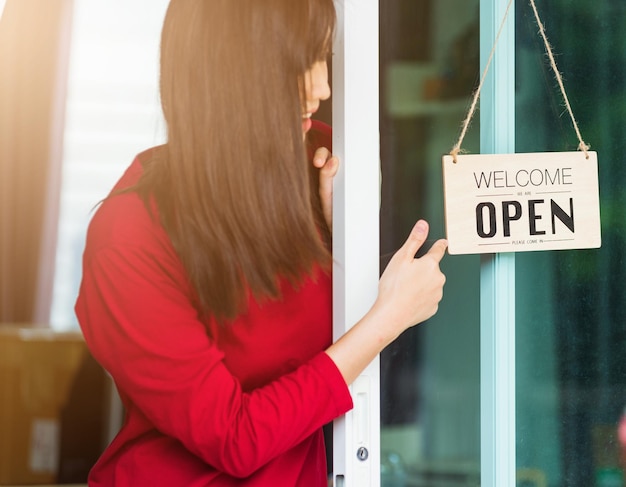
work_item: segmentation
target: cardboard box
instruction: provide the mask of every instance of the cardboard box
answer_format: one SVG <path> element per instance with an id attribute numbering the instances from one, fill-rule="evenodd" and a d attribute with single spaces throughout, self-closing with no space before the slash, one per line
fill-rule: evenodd
<path id="1" fill-rule="evenodd" d="M 61 435 L 61 417 L 77 374 L 85 359 L 89 354 L 80 332 L 58 332 L 48 329 L 1 325 L 0 330 L 0 485 L 52 484 L 56 482 L 60 463 Z"/>

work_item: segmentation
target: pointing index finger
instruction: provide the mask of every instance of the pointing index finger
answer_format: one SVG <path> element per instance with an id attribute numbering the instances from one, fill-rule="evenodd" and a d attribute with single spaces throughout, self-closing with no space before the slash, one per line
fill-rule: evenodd
<path id="1" fill-rule="evenodd" d="M 435 259 L 438 264 L 443 258 L 445 254 L 448 244 L 447 240 L 441 239 L 435 242 L 427 253 L 427 254 Z"/>

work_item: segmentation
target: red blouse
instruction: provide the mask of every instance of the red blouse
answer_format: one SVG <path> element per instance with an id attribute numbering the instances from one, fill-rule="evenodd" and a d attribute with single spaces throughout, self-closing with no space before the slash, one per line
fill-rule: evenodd
<path id="1" fill-rule="evenodd" d="M 75 310 L 87 343 L 94 356 L 113 377 L 127 412 L 123 427 L 89 474 L 89 486 L 143 487 L 174 486 L 326 486 L 326 462 L 322 426 L 353 407 L 349 391 L 336 366 L 323 351 L 331 342 L 331 277 L 319 271 L 296 290 L 284 282 L 281 302 L 249 303 L 249 310 L 231 326 L 221 327 L 200 321 L 192 303 L 193 293 L 183 267 L 164 229 L 149 216 L 140 198 L 134 193 L 116 195 L 102 204 L 90 223 L 83 260 L 83 277 Z M 128 187 L 141 175 L 141 164 L 136 159 L 116 187 Z"/>

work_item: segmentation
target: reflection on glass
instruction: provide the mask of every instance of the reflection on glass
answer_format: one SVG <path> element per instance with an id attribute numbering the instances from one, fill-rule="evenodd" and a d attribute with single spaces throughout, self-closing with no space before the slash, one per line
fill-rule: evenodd
<path id="1" fill-rule="evenodd" d="M 626 3 L 622 1 L 561 0 L 541 3 L 540 12 L 549 39 L 556 50 L 559 70 L 564 74 L 565 86 L 584 139 L 598 152 L 603 245 L 601 249 L 518 254 L 516 258 L 517 462 L 519 485 L 573 487 L 622 487 L 626 485 L 617 437 L 618 423 L 626 405 L 626 302 L 624 257 L 626 253 L 625 185 L 626 181 L 624 122 L 626 118 Z M 532 11 L 523 1 L 517 6 L 516 80 L 516 148 L 517 152 L 564 151 L 576 150 L 578 143 L 571 121 L 564 115 L 563 102 L 547 62 Z"/>
<path id="2" fill-rule="evenodd" d="M 449 151 L 456 140 L 478 76 L 479 50 L 478 0 L 386 0 L 380 2 L 381 28 L 381 156 L 382 162 L 381 269 L 391 253 L 399 247 L 418 218 L 426 218 L 431 226 L 430 240 L 445 236 L 444 226 L 441 171 L 441 156 Z M 383 487 L 447 487 L 478 486 L 480 481 L 479 298 L 479 258 L 475 256 L 445 256 L 442 267 L 447 276 L 445 295 L 437 315 L 426 323 L 408 331 L 381 355 L 381 478 Z M 463 147 L 474 153 L 478 152 L 479 128 L 475 120 Z"/>

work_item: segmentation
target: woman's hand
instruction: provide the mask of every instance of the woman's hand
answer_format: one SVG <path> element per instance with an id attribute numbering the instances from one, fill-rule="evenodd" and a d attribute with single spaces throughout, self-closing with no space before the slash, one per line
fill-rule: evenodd
<path id="1" fill-rule="evenodd" d="M 445 278 L 438 265 L 446 252 L 447 240 L 437 240 L 424 256 L 415 259 L 415 255 L 425 241 L 428 233 L 428 224 L 422 220 L 417 222 L 404 245 L 395 253 L 380 279 L 378 296 L 370 311 L 325 351 L 335 363 L 347 384 L 352 383 L 374 358 L 406 329 L 423 321 L 434 315 L 442 298 Z"/>
<path id="2" fill-rule="evenodd" d="M 447 240 L 439 240 L 435 242 L 426 254 L 416 259 L 415 255 L 427 238 L 429 227 L 426 221 L 420 220 L 415 225 L 405 243 L 394 255 L 387 266 L 379 282 L 379 293 L 374 308 L 378 308 L 388 317 L 389 323 L 394 323 L 397 327 L 396 336 L 415 324 L 423 322 L 434 315 L 438 309 L 438 305 L 443 295 L 443 287 L 445 283 L 445 277 L 439 266 L 447 247 Z"/>
<path id="3" fill-rule="evenodd" d="M 319 193 L 324 217 L 329 229 L 332 231 L 332 206 L 333 180 L 339 168 L 339 159 L 335 156 L 325 147 L 321 147 L 315 151 L 312 162 L 314 166 L 320 170 L 319 181 Z"/>

